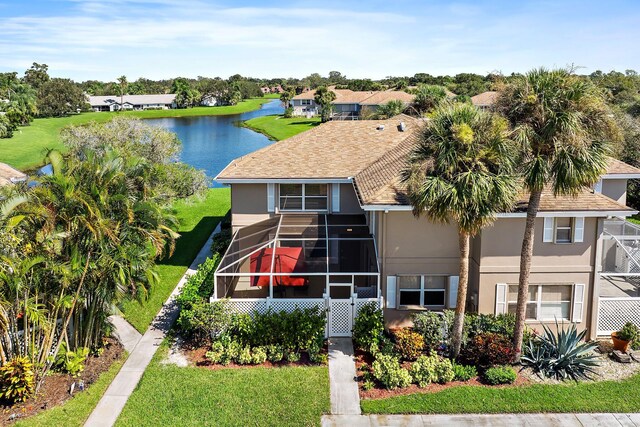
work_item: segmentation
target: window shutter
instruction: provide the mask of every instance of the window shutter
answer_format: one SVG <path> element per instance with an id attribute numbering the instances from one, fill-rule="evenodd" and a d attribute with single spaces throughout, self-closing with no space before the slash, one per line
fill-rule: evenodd
<path id="1" fill-rule="evenodd" d="M 553 242 L 554 222 L 554 218 L 552 217 L 545 217 L 544 219 L 544 223 L 543 242 Z"/>
<path id="2" fill-rule="evenodd" d="M 267 211 L 270 212 L 274 212 L 275 210 L 275 184 L 271 183 L 267 183 Z"/>
<path id="3" fill-rule="evenodd" d="M 457 296 L 458 292 L 459 276 L 449 276 L 448 281 L 448 304 L 447 308 L 452 309 L 456 308 L 457 304 Z"/>
<path id="4" fill-rule="evenodd" d="M 387 276 L 386 302 L 386 308 L 396 308 L 396 276 L 391 276 Z"/>
<path id="5" fill-rule="evenodd" d="M 500 283 L 496 285 L 496 296 L 495 315 L 507 313 L 507 284 Z"/>
<path id="6" fill-rule="evenodd" d="M 578 217 L 574 218 L 574 242 L 583 242 L 584 236 L 584 217 Z"/>
<path id="7" fill-rule="evenodd" d="M 332 184 L 332 199 L 331 197 L 332 212 L 340 212 L 340 184 L 336 183 Z"/>
<path id="8" fill-rule="evenodd" d="M 603 182 L 601 178 L 594 186 L 594 192 L 597 193 L 602 193 L 602 190 Z"/>
<path id="9" fill-rule="evenodd" d="M 585 284 L 574 284 L 573 306 L 572 315 L 572 322 L 576 323 L 580 323 L 582 321 L 584 308 L 584 300 Z"/>

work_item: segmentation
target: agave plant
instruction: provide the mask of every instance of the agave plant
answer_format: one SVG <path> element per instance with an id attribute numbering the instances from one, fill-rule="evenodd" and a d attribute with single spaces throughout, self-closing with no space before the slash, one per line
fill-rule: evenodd
<path id="1" fill-rule="evenodd" d="M 524 347 L 524 356 L 520 359 L 524 365 L 532 368 L 536 373 L 562 380 L 571 379 L 577 381 L 581 379 L 590 379 L 589 374 L 596 374 L 595 367 L 600 366 L 596 356 L 591 353 L 598 345 L 582 341 L 586 334 L 586 329 L 579 333 L 574 323 L 567 329 L 559 327 L 556 321 L 557 335 L 547 326 L 543 324 L 544 334 L 531 339 Z"/>

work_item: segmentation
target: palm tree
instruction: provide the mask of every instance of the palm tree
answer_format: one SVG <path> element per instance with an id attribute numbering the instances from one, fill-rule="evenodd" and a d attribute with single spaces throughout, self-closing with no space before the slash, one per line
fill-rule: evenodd
<path id="1" fill-rule="evenodd" d="M 118 77 L 117 81 L 118 81 L 119 88 L 121 100 L 120 106 L 120 110 L 124 109 L 123 108 L 123 98 L 128 86 L 128 84 L 127 79 L 125 75 L 121 75 L 123 76 Z"/>
<path id="2" fill-rule="evenodd" d="M 435 85 L 420 84 L 415 91 L 414 106 L 418 113 L 423 114 L 429 112 L 437 107 L 442 102 L 446 99 L 447 93 L 444 87 Z"/>
<path id="3" fill-rule="evenodd" d="M 512 209 L 517 193 L 517 182 L 512 172 L 512 144 L 506 137 L 508 127 L 504 120 L 490 113 L 481 111 L 469 104 L 456 103 L 438 106 L 423 132 L 419 143 L 412 153 L 408 165 L 403 174 L 403 180 L 407 185 L 408 196 L 413 208 L 413 214 L 419 218 L 424 212 L 431 221 L 442 223 L 456 222 L 459 237 L 460 259 L 459 280 L 452 341 L 452 357 L 458 356 L 462 340 L 469 271 L 470 238 L 495 220 L 496 213 Z"/>
<path id="4" fill-rule="evenodd" d="M 392 100 L 387 103 L 379 106 L 376 112 L 376 119 L 387 119 L 395 116 L 404 112 L 406 108 L 406 106 L 404 102 L 400 100 Z"/>
<path id="5" fill-rule="evenodd" d="M 335 100 L 336 96 L 335 92 L 329 90 L 324 86 L 317 88 L 314 97 L 315 102 L 321 106 L 321 122 L 324 123 L 329 121 L 331 115 L 332 107 L 331 102 Z"/>
<path id="6" fill-rule="evenodd" d="M 514 340 L 517 361 L 519 358 L 524 330 L 525 315 L 533 250 L 535 223 L 543 190 L 549 186 L 556 195 L 575 195 L 593 185 L 606 170 L 608 148 L 607 141 L 617 137 L 618 131 L 612 114 L 599 90 L 588 80 L 575 75 L 572 69 L 547 70 L 541 67 L 518 77 L 501 91 L 496 107 L 505 115 L 514 127 L 514 139 L 522 146 L 522 176 L 525 188 L 529 193 L 526 222 L 521 252 L 520 269 Z"/>

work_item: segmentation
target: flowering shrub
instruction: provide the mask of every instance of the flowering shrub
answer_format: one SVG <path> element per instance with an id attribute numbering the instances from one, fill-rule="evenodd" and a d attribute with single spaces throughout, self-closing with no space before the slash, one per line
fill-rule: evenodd
<path id="1" fill-rule="evenodd" d="M 407 328 L 403 328 L 393 332 L 395 343 L 395 350 L 404 360 L 416 360 L 424 348 L 424 339 L 421 335 Z"/>

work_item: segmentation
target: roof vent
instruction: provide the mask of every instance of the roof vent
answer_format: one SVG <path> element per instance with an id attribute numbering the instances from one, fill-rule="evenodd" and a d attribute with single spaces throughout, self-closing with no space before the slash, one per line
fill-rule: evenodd
<path id="1" fill-rule="evenodd" d="M 406 126 L 405 122 L 401 121 L 398 126 L 398 130 L 401 132 L 404 132 L 406 128 Z"/>
<path id="2" fill-rule="evenodd" d="M 381 131 L 385 129 L 385 125 L 383 124 L 379 125 L 378 125 L 376 129 Z"/>

